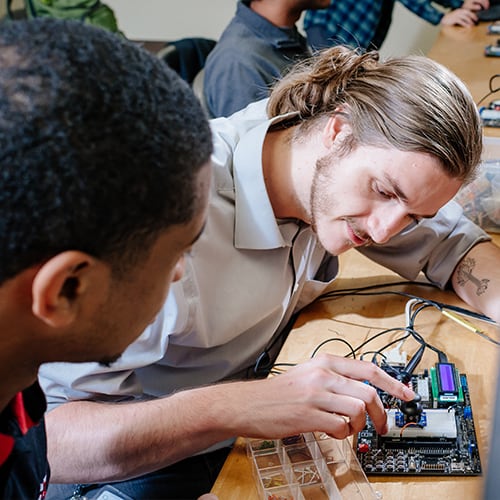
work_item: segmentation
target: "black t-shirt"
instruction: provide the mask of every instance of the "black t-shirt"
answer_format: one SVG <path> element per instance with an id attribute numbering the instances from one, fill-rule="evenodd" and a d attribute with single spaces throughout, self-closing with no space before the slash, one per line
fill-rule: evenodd
<path id="1" fill-rule="evenodd" d="M 46 401 L 43 393 L 37 382 L 30 387 L 16 395 L 0 415 L 0 499 L 36 499 L 43 500 L 46 494 L 50 472 L 47 457 L 46 435 L 43 417 L 46 407 Z"/>

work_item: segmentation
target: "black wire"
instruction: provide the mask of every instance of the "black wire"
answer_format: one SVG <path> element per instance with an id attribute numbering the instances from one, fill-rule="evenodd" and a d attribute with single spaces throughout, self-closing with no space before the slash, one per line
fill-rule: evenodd
<path id="1" fill-rule="evenodd" d="M 410 285 L 417 286 L 423 286 L 438 289 L 438 287 L 432 283 L 415 281 L 399 281 L 397 282 L 385 283 L 363 286 L 365 287 L 356 287 L 329 291 L 319 296 L 317 300 L 321 300 L 338 296 L 357 295 L 374 295 L 369 293 L 365 294 L 360 292 L 382 288 L 397 286 L 406 286 Z M 417 296 L 406 292 L 390 291 L 385 292 L 375 293 L 373 294 L 376 295 L 385 293 L 398 295 L 409 298 L 421 298 Z"/>
<path id="2" fill-rule="evenodd" d="M 471 314 L 466 314 L 467 315 L 475 317 L 477 319 L 484 320 L 495 324 L 497 323 L 486 316 L 476 313 L 469 311 L 463 308 L 446 304 L 441 303 L 436 301 L 427 301 L 429 306 L 434 306 L 441 312 L 445 309 L 453 310 L 460 313 L 465 314 L 464 311 Z M 474 333 L 494 344 L 500 347 L 500 341 L 495 340 L 485 333 L 477 329 Z M 441 351 L 437 351 L 440 358 L 440 362 L 446 362 L 446 355 Z"/>
<path id="3" fill-rule="evenodd" d="M 386 349 L 411 337 L 420 345 L 433 351 L 437 354 L 439 362 L 447 362 L 447 355 L 441 350 L 426 341 L 422 335 L 414 328 L 417 315 L 422 311 L 430 307 L 434 307 L 441 312 L 445 309 L 451 310 L 482 320 L 495 323 L 491 318 L 482 314 L 460 307 L 424 298 L 405 292 L 391 290 L 378 292 L 372 292 L 368 290 L 404 285 L 423 286 L 439 288 L 430 283 L 414 281 L 399 281 L 401 282 L 385 283 L 362 287 L 334 290 L 322 294 L 317 300 L 333 299 L 351 295 L 374 296 L 387 294 L 400 296 L 417 301 L 418 306 L 409 314 L 409 323 L 407 327 L 396 327 L 383 330 L 372 336 L 356 347 L 352 346 L 349 342 L 339 337 L 332 337 L 320 343 L 313 351 L 310 358 L 313 358 L 323 346 L 331 342 L 341 342 L 348 346 L 350 352 L 344 356 L 356 359 L 356 353 L 360 353 L 361 360 L 365 355 L 373 353 L 372 362 L 376 363 L 376 356 L 382 356 L 386 370 L 389 365 L 385 362 L 386 356 L 382 353 Z M 388 343 L 376 351 L 359 352 L 366 345 L 381 336 L 396 331 L 407 332 L 407 334 Z M 496 345 L 500 345 L 500 343 L 482 332 L 475 332 Z M 296 366 L 290 363 L 274 364 L 272 368 L 279 366 Z"/>
<path id="4" fill-rule="evenodd" d="M 421 311 L 429 307 L 435 307 L 439 309 L 440 310 L 439 305 L 438 307 L 435 303 L 428 301 L 430 302 L 423 300 L 419 301 L 420 306 L 414 310 L 414 312 L 410 315 L 409 320 L 409 327 L 412 328 L 414 327 L 417 314 Z"/>
<path id="5" fill-rule="evenodd" d="M 431 283 L 415 281 L 397 281 L 399 282 L 384 283 L 355 288 L 332 290 L 319 296 L 317 300 L 323 300 L 352 295 L 371 296 L 375 296 L 387 294 L 390 295 L 395 295 L 412 299 L 423 300 L 436 306 L 439 310 L 446 309 L 454 311 L 464 315 L 468 316 L 494 324 L 497 323 L 486 315 L 458 306 L 452 305 L 430 299 L 424 299 L 419 296 L 405 292 L 391 290 L 382 292 L 367 292 L 370 290 L 395 286 L 423 286 L 433 288 L 439 290 L 437 286 Z"/>
<path id="6" fill-rule="evenodd" d="M 373 354 L 371 362 L 378 365 L 376 358 L 377 356 L 381 356 L 383 358 L 382 361 L 383 362 L 385 361 L 386 357 L 382 352 L 376 351 L 366 351 L 361 354 L 360 355 L 359 359 L 364 361 L 364 357 L 368 355 L 369 354 Z"/>
<path id="7" fill-rule="evenodd" d="M 384 330 L 383 330 L 369 338 L 353 350 L 357 352 L 361 349 L 366 345 L 379 337 L 388 333 L 394 332 L 397 331 L 407 331 L 407 329 L 403 327 L 396 327 Z M 403 337 L 400 338 L 395 341 L 392 341 L 389 345 L 388 343 L 386 347 L 388 347 L 393 344 L 405 339 L 408 338 L 408 334 L 407 336 Z"/>
<path id="8" fill-rule="evenodd" d="M 355 350 L 354 350 L 350 343 L 343 339 L 338 337 L 333 337 L 335 338 L 330 338 L 322 342 L 318 345 L 316 347 L 311 355 L 312 359 L 317 353 L 319 349 L 325 345 L 330 342 L 335 342 L 333 341 L 341 342 L 348 346 L 350 350 L 350 355 L 352 355 L 353 359 L 357 359 L 356 358 Z"/>
<path id="9" fill-rule="evenodd" d="M 383 346 L 377 351 L 375 351 L 377 353 L 382 356 L 386 359 L 386 357 L 383 353 L 383 351 L 387 349 L 393 345 L 404 341 L 410 336 L 408 333 L 407 335 L 396 339 Z M 369 351 L 369 352 L 373 352 L 374 351 Z"/>
<path id="10" fill-rule="evenodd" d="M 396 327 L 383 330 L 372 336 L 356 347 L 352 347 L 350 343 L 343 339 L 338 337 L 334 337 L 326 340 L 317 345 L 312 354 L 311 358 L 315 356 L 321 347 L 331 342 L 341 342 L 348 346 L 351 352 L 344 357 L 352 356 L 356 360 L 356 352 L 360 352 L 363 347 L 383 335 L 398 331 L 407 332 L 407 334 L 392 341 L 383 346 L 377 351 L 368 351 L 371 353 L 385 357 L 382 352 L 394 344 L 402 342 L 411 336 L 417 343 L 435 352 L 438 356 L 439 362 L 447 362 L 447 356 L 443 351 L 428 343 L 414 328 L 415 319 L 419 312 L 429 307 L 437 307 L 434 303 L 425 299 L 419 298 L 421 305 L 410 315 L 410 325 L 407 327 Z M 366 352 L 361 355 L 366 355 Z"/>
<path id="11" fill-rule="evenodd" d="M 438 302 L 435 303 L 441 305 L 445 309 L 451 310 L 459 313 L 463 315 L 467 316 L 487 322 L 493 324 L 497 324 L 494 320 L 484 314 L 469 310 L 461 307 L 448 304 L 445 304 Z"/>
<path id="12" fill-rule="evenodd" d="M 425 339 L 414 329 L 416 317 L 418 313 L 425 309 L 429 307 L 436 307 L 440 310 L 439 306 L 435 302 L 431 301 L 427 301 L 426 299 L 421 299 L 419 307 L 410 315 L 409 326 L 409 330 L 414 338 L 422 345 L 437 353 L 439 362 L 447 362 L 447 356 L 444 352 L 432 345 L 425 341 Z"/>
<path id="13" fill-rule="evenodd" d="M 499 91 L 500 91 L 500 87 L 498 87 L 494 89 L 493 86 L 493 82 L 496 78 L 500 77 L 500 74 L 496 74 L 492 76 L 491 76 L 489 80 L 489 92 L 485 95 L 477 102 L 477 106 L 479 106 L 481 102 L 483 102 L 486 98 L 495 93 Z"/>

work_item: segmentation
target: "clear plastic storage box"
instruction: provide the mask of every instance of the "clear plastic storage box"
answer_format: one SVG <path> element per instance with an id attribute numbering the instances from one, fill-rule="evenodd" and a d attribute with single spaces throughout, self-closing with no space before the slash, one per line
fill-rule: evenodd
<path id="1" fill-rule="evenodd" d="M 454 199 L 459 202 L 463 208 L 466 215 L 485 230 L 491 232 L 500 233 L 500 138 L 484 137 L 483 142 L 484 146 L 482 160 L 477 178 L 472 182 L 461 189 Z"/>
<path id="2" fill-rule="evenodd" d="M 307 433 L 277 440 L 247 439 L 247 451 L 251 460 L 260 495 L 263 500 L 326 500 L 330 499 L 349 500 L 372 500 L 381 498 L 370 485 L 348 440 L 338 440 L 321 433 Z"/>

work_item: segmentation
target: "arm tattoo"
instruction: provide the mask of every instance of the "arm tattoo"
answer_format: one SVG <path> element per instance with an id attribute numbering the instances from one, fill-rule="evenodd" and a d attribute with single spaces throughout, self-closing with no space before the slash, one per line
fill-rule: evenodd
<path id="1" fill-rule="evenodd" d="M 464 286 L 469 281 L 477 287 L 476 291 L 476 295 L 482 295 L 486 291 L 488 287 L 489 279 L 479 279 L 473 276 L 472 272 L 476 264 L 475 258 L 465 258 L 459 265 L 457 269 L 457 282 L 460 286 Z"/>

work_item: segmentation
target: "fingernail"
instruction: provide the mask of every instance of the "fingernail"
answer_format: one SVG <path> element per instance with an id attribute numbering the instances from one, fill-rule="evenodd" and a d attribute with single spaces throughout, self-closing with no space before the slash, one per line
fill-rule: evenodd
<path id="1" fill-rule="evenodd" d="M 406 387 L 405 387 L 403 391 L 406 398 L 410 399 L 414 399 L 416 394 L 415 393 L 414 391 Z"/>

